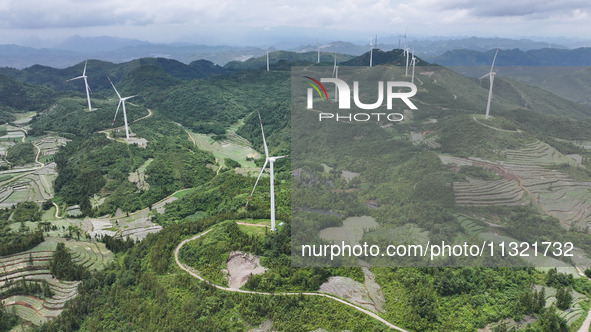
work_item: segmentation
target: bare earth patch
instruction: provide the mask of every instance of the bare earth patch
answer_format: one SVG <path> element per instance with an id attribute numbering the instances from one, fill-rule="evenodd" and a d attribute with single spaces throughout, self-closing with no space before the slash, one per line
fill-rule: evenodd
<path id="1" fill-rule="evenodd" d="M 384 313 L 383 305 L 385 301 L 383 292 L 380 285 L 375 280 L 375 276 L 368 268 L 362 267 L 365 277 L 365 282 L 361 283 L 350 278 L 338 276 L 329 278 L 327 282 L 323 283 L 318 290 L 320 292 L 334 295 L 359 305 L 367 309 L 377 313 L 381 312 Z"/>
<path id="2" fill-rule="evenodd" d="M 265 273 L 266 269 L 260 264 L 260 257 L 251 254 L 238 251 L 234 251 L 229 253 L 229 257 L 227 262 L 228 284 L 228 288 L 238 289 L 246 283 L 251 274 L 253 275 Z"/>

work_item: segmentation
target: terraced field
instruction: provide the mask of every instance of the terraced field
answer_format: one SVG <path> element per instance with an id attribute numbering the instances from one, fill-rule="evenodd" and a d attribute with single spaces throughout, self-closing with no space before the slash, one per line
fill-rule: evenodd
<path id="1" fill-rule="evenodd" d="M 46 157 L 48 156 L 52 156 L 56 154 L 60 146 L 65 146 L 70 140 L 62 137 L 56 136 L 46 136 L 33 141 L 31 142 L 39 147 L 41 151 L 40 156 Z"/>
<path id="2" fill-rule="evenodd" d="M 67 281 L 61 281 L 53 279 L 46 279 L 54 295 L 48 298 L 43 298 L 27 295 L 13 295 L 1 300 L 8 311 L 12 311 L 25 320 L 30 322 L 36 325 L 40 325 L 50 319 L 58 316 L 64 308 L 65 302 L 77 296 L 77 287 L 80 282 L 76 281 L 69 282 Z"/>
<path id="3" fill-rule="evenodd" d="M 53 197 L 54 193 L 53 188 L 53 182 L 57 176 L 56 165 L 55 163 L 50 163 L 41 168 L 22 176 L 13 178 L 1 187 L 0 192 L 0 208 L 5 208 L 10 207 L 24 201 L 31 201 L 41 203 Z"/>
<path id="4" fill-rule="evenodd" d="M 92 270 L 101 269 L 113 259 L 113 255 L 102 243 L 67 240 L 60 238 L 47 238 L 44 242 L 29 251 L 7 256 L 0 257 L 0 298 L 9 311 L 15 313 L 20 317 L 34 324 L 39 325 L 60 314 L 66 301 L 73 298 L 77 295 L 77 287 L 80 281 L 64 281 L 56 279 L 49 273 L 49 264 L 57 243 L 63 242 L 71 253 L 74 261 Z M 3 298 L 1 294 L 8 289 L 15 286 L 20 279 L 35 283 L 47 282 L 54 295 L 47 298 L 42 298 L 24 294 L 11 296 Z"/>
<path id="5" fill-rule="evenodd" d="M 564 311 L 557 309 L 558 313 L 566 320 L 569 326 L 575 321 L 582 315 L 587 315 L 586 311 L 580 306 L 580 302 L 585 300 L 586 296 L 575 291 L 572 291 L 573 300 L 570 308 Z M 544 287 L 545 292 L 546 296 L 546 307 L 549 307 L 556 302 L 556 289 L 550 287 L 540 286 L 536 286 L 536 288 L 541 289 L 541 287 Z"/>
<path id="6" fill-rule="evenodd" d="M 520 149 L 504 150 L 503 154 L 506 160 L 496 162 L 473 158 L 466 159 L 443 155 L 439 156 L 442 162 L 453 167 L 458 167 L 467 165 L 478 166 L 492 170 L 505 179 L 489 182 L 470 179 L 467 183 L 453 182 L 457 205 L 517 205 L 521 201 L 525 200 L 524 192 L 546 213 L 559 219 L 564 226 L 584 230 L 591 226 L 591 182 L 576 181 L 557 169 L 559 165 L 567 164 L 573 167 L 584 167 L 572 159 L 562 154 L 543 142 L 536 141 Z"/>
<path id="7" fill-rule="evenodd" d="M 565 173 L 549 168 L 561 164 L 568 164 L 574 167 L 581 167 L 575 160 L 561 154 L 546 144 L 538 142 L 520 150 L 507 150 L 507 160 L 504 166 L 507 170 L 520 178 L 522 186 L 531 194 L 546 213 L 559 219 L 565 226 L 585 229 L 591 225 L 591 187 L 591 182 L 579 182 L 572 179 Z"/>
<path id="8" fill-rule="evenodd" d="M 503 205 L 507 206 L 518 205 L 522 205 L 527 202 L 522 200 L 524 192 L 516 181 L 503 179 L 491 181 L 480 180 L 469 178 L 467 182 L 453 182 L 453 187 L 455 194 L 456 204 L 461 205 L 481 206 L 492 205 Z"/>

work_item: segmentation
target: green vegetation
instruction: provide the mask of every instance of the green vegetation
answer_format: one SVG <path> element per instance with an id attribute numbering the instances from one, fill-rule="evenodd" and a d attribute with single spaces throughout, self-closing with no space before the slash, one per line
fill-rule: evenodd
<path id="1" fill-rule="evenodd" d="M 495 180 L 500 178 L 500 177 L 491 171 L 483 168 L 482 167 L 470 166 L 461 166 L 459 172 L 459 173 L 467 176 L 473 178 L 485 180 Z"/>
<path id="2" fill-rule="evenodd" d="M 52 297 L 54 294 L 46 280 L 37 281 L 33 282 L 28 282 L 23 279 L 21 279 L 11 285 L 10 284 L 10 288 L 3 292 L 3 296 L 7 297 L 12 295 L 25 294 L 33 296 L 48 298 Z M 32 265 L 33 260 L 31 258 L 29 263 Z"/>
<path id="3" fill-rule="evenodd" d="M 41 112 L 50 106 L 55 99 L 56 93 L 45 87 L 21 82 L 4 74 L 0 74 L 0 110 L 0 123 L 4 123 L 14 121 L 15 117 L 11 113 L 19 111 L 32 111 Z"/>
<path id="4" fill-rule="evenodd" d="M 217 215 L 200 221 L 171 225 L 128 250 L 122 257 L 103 271 L 87 275 L 79 290 L 80 294 L 66 305 L 66 310 L 57 318 L 38 329 L 45 331 L 55 331 L 70 329 L 150 330 L 156 325 L 165 330 L 189 331 L 198 330 L 244 330 L 260 325 L 267 319 L 272 320 L 274 328 L 281 330 L 308 330 L 320 327 L 331 330 L 350 328 L 361 330 L 386 330 L 385 326 L 364 314 L 330 300 L 299 296 L 289 297 L 277 296 L 273 297 L 223 292 L 198 281 L 170 264 L 172 251 L 178 243 L 177 239 L 200 232 L 214 223 L 229 219 L 230 215 Z M 343 317 L 336 321 L 333 317 Z"/>
<path id="5" fill-rule="evenodd" d="M 12 329 L 19 321 L 18 317 L 11 315 L 7 313 L 2 302 L 0 300 L 0 330 L 1 332 L 8 331 L 12 330 Z"/>
<path id="6" fill-rule="evenodd" d="M 571 294 L 573 289 L 561 287 L 557 289 L 556 296 L 556 305 L 558 309 L 562 310 L 566 310 L 570 308 L 571 307 L 573 298 Z"/>
<path id="7" fill-rule="evenodd" d="M 520 147 L 530 140 L 527 136 L 520 133 L 512 133 L 500 131 L 484 126 L 473 120 L 471 116 L 458 116 L 444 121 L 438 126 L 440 131 L 440 141 L 442 145 L 441 151 L 450 154 L 461 157 L 467 157 L 472 156 L 492 160 L 504 159 L 500 153 L 503 149 L 514 149 Z"/>
<path id="8" fill-rule="evenodd" d="M 82 280 L 86 271 L 82 266 L 78 265 L 73 262 L 72 257 L 68 250 L 63 243 L 58 243 L 52 259 L 49 265 L 49 269 L 52 275 L 57 278 L 69 281 L 78 280 Z"/>
<path id="9" fill-rule="evenodd" d="M 19 143 L 9 148 L 6 155 L 6 159 L 11 163 L 15 165 L 23 165 L 30 164 L 35 162 L 35 158 L 37 151 L 33 144 L 29 143 Z"/>
<path id="10" fill-rule="evenodd" d="M 117 102 L 107 80 L 91 81 L 95 110 L 87 113 L 84 93 L 63 80 L 80 74 L 81 65 L 61 70 L 38 66 L 16 73 L 45 82 L 60 92 L 59 97 L 55 97 L 50 107 L 24 105 L 7 109 L 7 118 L 14 115 L 14 109 L 41 113 L 33 118 L 29 135 L 56 132 L 72 140 L 50 159 L 56 161 L 58 174 L 54 184 L 55 196 L 43 203 L 43 215 L 34 202 L 19 203 L 14 208 L 0 210 L 0 256 L 24 251 L 44 240 L 42 231 L 31 232 L 37 223 L 44 232 L 62 231 L 69 238 L 85 238 L 82 228 L 55 217 L 51 202 L 56 201 L 62 214 L 66 206 L 79 205 L 83 214 L 95 218 L 115 215 L 119 210 L 130 219 L 148 218 L 164 228 L 140 242 L 113 236 L 99 236 L 102 242 L 60 241 L 48 267 L 54 276 L 66 280 L 83 280 L 78 297 L 72 299 L 60 316 L 37 329 L 40 330 L 251 330 L 270 320 L 275 330 L 387 330 L 380 322 L 335 301 L 307 296 L 259 296 L 224 292 L 201 282 L 177 268 L 172 254 L 179 242 L 214 226 L 209 234 L 184 245 L 179 255 L 182 261 L 218 285 L 226 285 L 223 272 L 230 251 L 241 250 L 260 256 L 266 273 L 250 277 L 243 289 L 271 292 L 316 291 L 330 276 L 345 276 L 364 283 L 363 271 L 357 267 L 298 267 L 298 258 L 290 254 L 304 240 L 306 243 L 327 244 L 317 234 L 327 227 L 340 227 L 347 217 L 372 216 L 380 227 L 365 234 L 363 240 L 390 245 L 393 238 L 402 242 L 447 242 L 474 240 L 484 233 L 532 242 L 540 240 L 571 241 L 584 252 L 591 252 L 589 234 L 563 228 L 558 219 L 545 215 L 528 194 L 507 196 L 505 190 L 522 191 L 519 181 L 503 178 L 480 166 L 455 166 L 454 173 L 438 156 L 510 160 L 526 151 L 531 159 L 544 152 L 557 158 L 539 158 L 545 172 L 557 170 L 575 180 L 589 181 L 588 171 L 567 161 L 560 153 L 579 153 L 587 166 L 591 155 L 578 146 L 591 139 L 588 122 L 558 119 L 560 99 L 536 104 L 541 113 L 519 108 L 523 98 L 541 93 L 500 78 L 490 121 L 472 113 L 480 112 L 486 99 L 487 87 L 479 88 L 477 81 L 434 66 L 433 74 L 416 76 L 421 79 L 415 102 L 419 107 L 407 121 L 384 127 L 385 123 L 359 124 L 354 131 L 343 130 L 344 123 L 320 125 L 312 113 L 294 110 L 304 124 L 292 123 L 289 67 L 295 62 L 276 62 L 274 71 L 238 70 L 264 64 L 261 58 L 229 65 L 233 73 L 202 61 L 187 65 L 165 59 L 141 59 L 122 64 L 89 61 L 88 76 L 109 73 L 123 95 L 140 94 L 127 104 L 132 133 L 148 142 L 144 148 L 108 136 Z M 371 268 L 384 293 L 386 320 L 411 330 L 470 331 L 485 328 L 490 322 L 496 330 L 502 330 L 504 320 L 531 319 L 530 331 L 564 330 L 566 321 L 555 307 L 545 308 L 546 295 L 556 290 L 556 307 L 575 308 L 581 294 L 591 296 L 591 283 L 553 270 L 545 274 L 532 268 Z M 292 162 L 288 157 L 275 164 L 275 197 L 278 222 L 285 222 L 275 233 L 265 228 L 237 225 L 235 221 L 269 224 L 269 177 L 263 176 L 248 209 L 243 209 L 256 178 L 243 176 L 233 170 L 255 173 L 265 160 L 251 160 L 243 154 L 263 150 L 257 110 L 260 110 L 271 155 L 299 153 Z M 481 196 L 494 195 L 491 188 L 500 188 L 500 200 L 522 206 L 473 207 L 459 203 L 453 184 L 475 180 L 475 185 L 487 190 Z M 410 130 L 438 140 L 437 153 L 407 140 Z M 403 58 L 394 52 L 378 52 L 377 62 L 401 64 Z M 129 230 L 123 218 L 101 230 Z M 163 211 L 152 206 L 176 192 Z M 486 256 L 476 260 L 481 266 L 498 262 Z M 311 54 L 284 54 L 299 62 Z M 463 261 L 440 260 L 435 263 L 455 266 Z M 401 67 L 376 69 L 401 74 Z M 357 266 L 355 259 L 334 262 Z M 26 84 L 11 82 L 23 89 L 37 88 Z M 51 90 L 40 89 L 39 94 L 59 95 Z M 143 173 L 135 182 L 129 173 Z M 25 150 L 25 144 L 11 148 Z"/>
<path id="11" fill-rule="evenodd" d="M 35 202 L 26 201 L 17 204 L 12 216 L 12 220 L 16 222 L 33 221 L 41 221 L 41 212 L 38 205 Z"/>
<path id="12" fill-rule="evenodd" d="M 228 258 L 229 252 L 239 250 L 258 254 L 262 254 L 262 244 L 260 239 L 255 236 L 250 236 L 241 231 L 236 223 L 229 221 L 225 221 L 217 226 L 215 229 L 202 239 L 191 242 L 183 247 L 179 253 L 181 260 L 190 266 L 195 267 L 203 277 L 218 284 L 227 285 L 225 278 L 222 271 Z"/>
<path id="13" fill-rule="evenodd" d="M 39 231 L 29 232 L 24 228 L 24 224 L 21 223 L 21 231 L 17 232 L 11 231 L 8 219 L 15 210 L 16 209 L 0 209 L 0 256 L 3 256 L 13 254 L 33 248 L 44 240 L 43 232 Z M 18 209 L 22 212 L 22 216 L 30 215 L 37 216 L 38 206 L 34 203 L 24 202 L 19 205 Z M 28 208 L 31 207 L 30 203 L 36 206 L 33 208 Z"/>

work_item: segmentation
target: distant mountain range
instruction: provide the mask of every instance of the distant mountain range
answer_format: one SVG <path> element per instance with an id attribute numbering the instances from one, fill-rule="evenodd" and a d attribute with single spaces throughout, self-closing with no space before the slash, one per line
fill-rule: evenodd
<path id="1" fill-rule="evenodd" d="M 504 76 L 523 83 L 544 88 L 562 97 L 587 105 L 591 105 L 591 88 L 588 82 L 591 82 L 591 48 L 561 49 L 547 48 L 536 50 L 522 51 L 517 49 L 507 50 L 500 50 L 495 62 L 495 70 L 498 76 Z M 483 52 L 468 50 L 453 50 L 436 57 L 427 58 L 433 62 L 445 66 L 465 76 L 480 77 L 490 69 L 495 50 Z"/>
<path id="2" fill-rule="evenodd" d="M 519 49 L 500 49 L 495 64 L 497 66 L 591 66 L 591 48 L 566 49 L 545 48 L 541 49 L 524 51 Z M 446 66 L 490 66 L 496 50 L 479 51 L 464 49 L 455 49 L 457 50 L 448 51 L 440 55 L 432 57 L 425 57 L 431 62 Z"/>
<path id="3" fill-rule="evenodd" d="M 14 45 L 0 45 L 0 67 L 25 68 L 37 64 L 59 68 L 64 68 L 88 59 L 94 59 L 118 63 L 125 62 L 144 57 L 160 57 L 174 59 L 187 64 L 193 61 L 203 59 L 211 61 L 216 64 L 223 65 L 231 61 L 243 61 L 264 55 L 266 51 L 261 47 L 213 46 L 175 43 L 167 44 L 157 44 L 139 40 L 118 38 L 105 36 L 99 37 L 84 37 L 74 36 L 45 48 L 37 48 Z M 433 57 L 441 55 L 448 51 L 456 49 L 463 49 L 477 51 L 485 51 L 495 48 L 500 44 L 503 49 L 519 48 L 524 51 L 548 47 L 548 44 L 525 39 L 516 40 L 500 38 L 472 38 L 431 40 L 426 39 L 413 41 L 409 40 L 408 47 L 423 57 Z M 368 51 L 370 45 L 361 45 L 343 41 L 337 41 L 328 43 L 320 43 L 321 53 L 338 53 L 356 56 Z M 392 36 L 378 41 L 377 49 L 388 50 L 402 48 L 404 40 L 396 41 Z M 297 53 L 316 52 L 317 48 L 316 43 L 287 49 Z M 553 45 L 553 48 L 565 48 L 559 45 Z M 270 51 L 278 50 L 270 47 Z"/>

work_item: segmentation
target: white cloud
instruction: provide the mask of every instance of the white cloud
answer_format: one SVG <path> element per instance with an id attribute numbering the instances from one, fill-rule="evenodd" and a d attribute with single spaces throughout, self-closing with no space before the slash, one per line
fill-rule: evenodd
<path id="1" fill-rule="evenodd" d="M 584 28 L 589 26 L 589 14 L 591 3 L 585 0 L 558 0 L 550 2 L 543 2 L 536 0 L 502 0 L 490 1 L 468 0 L 401 0 L 359 0 L 329 1 L 305 0 L 298 1 L 286 0 L 259 1 L 233 0 L 200 1 L 178 0 L 152 1 L 138 0 L 117 1 L 113 0 L 55 0 L 49 1 L 27 0 L 0 0 L 0 29 L 28 30 L 33 33 L 51 29 L 72 30 L 76 33 L 81 30 L 108 31 L 118 31 L 122 34 L 128 33 L 141 34 L 142 29 L 152 34 L 176 34 L 172 39 L 190 31 L 204 30 L 225 32 L 234 31 L 242 32 L 255 29 L 294 27 L 323 30 L 353 31 L 362 36 L 372 33 L 401 33 L 408 27 L 413 34 L 449 35 L 521 33 L 529 36 L 533 33 L 554 35 L 561 31 L 586 37 Z"/>

